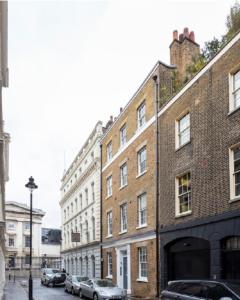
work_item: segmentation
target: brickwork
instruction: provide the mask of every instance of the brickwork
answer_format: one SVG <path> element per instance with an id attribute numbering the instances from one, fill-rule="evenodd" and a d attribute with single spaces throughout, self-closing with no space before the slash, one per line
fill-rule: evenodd
<path id="1" fill-rule="evenodd" d="M 188 30 L 188 28 L 185 28 L 184 33 L 179 35 L 179 39 L 178 40 L 178 35 L 174 36 L 174 39 L 170 46 L 170 61 L 172 65 L 176 65 L 177 69 L 178 77 L 178 79 L 183 82 L 186 77 L 186 67 L 191 64 L 192 64 L 192 59 L 198 55 L 200 54 L 200 50 L 199 46 L 194 40 L 192 36 L 192 31 L 189 35 Z"/>
<path id="2" fill-rule="evenodd" d="M 160 222 L 162 227 L 189 221 L 195 219 L 218 214 L 231 210 L 235 210 L 240 208 L 240 202 L 229 202 L 230 198 L 229 181 L 229 148 L 240 141 L 240 109 L 229 115 L 229 74 L 240 62 L 239 56 L 240 44 L 239 41 L 225 54 L 202 76 L 159 118 L 160 133 L 160 193 Z M 176 218 L 175 213 L 175 177 L 187 171 L 191 171 L 192 203 L 192 214 L 180 218 Z M 184 111 L 190 111 L 190 124 L 191 142 L 176 151 L 175 147 L 175 122 Z"/>
<path id="3" fill-rule="evenodd" d="M 156 246 L 156 239 L 152 240 L 140 242 L 131 244 L 130 250 L 131 254 L 131 272 L 132 276 L 131 285 L 131 293 L 136 297 L 143 298 L 152 298 L 155 296 L 156 292 L 156 250 L 155 252 Z M 142 282 L 138 280 L 139 275 L 138 260 L 138 247 L 147 247 L 148 259 L 148 282 Z M 107 272 L 108 268 L 107 261 L 107 253 L 112 253 L 112 266 L 113 274 L 112 278 L 114 283 L 117 283 L 116 276 L 117 278 L 117 260 L 115 248 L 111 246 L 111 248 L 103 249 L 104 272 L 102 276 L 106 277 L 108 276 Z"/>
<path id="4" fill-rule="evenodd" d="M 155 189 L 154 185 L 155 175 L 155 130 L 154 115 L 155 111 L 154 96 L 154 83 L 151 77 L 149 78 L 134 97 L 104 137 L 102 141 L 102 157 L 103 161 L 102 182 L 102 201 L 103 209 L 102 226 L 103 252 L 103 271 L 104 277 L 107 276 L 107 268 L 108 266 L 107 253 L 111 251 L 113 260 L 113 281 L 121 286 L 122 282 L 118 270 L 122 264 L 120 256 L 121 251 L 127 251 L 128 259 L 130 262 L 128 273 L 130 280 L 128 287 L 132 295 L 138 295 L 144 297 L 156 295 L 156 269 L 155 247 L 156 247 L 154 230 L 155 226 Z M 138 248 L 140 244 L 147 245 L 148 267 L 148 273 L 147 282 L 138 280 Z M 138 196 L 144 193 L 147 195 L 147 223 L 144 227 L 139 227 L 138 214 Z M 147 170 L 140 177 L 138 174 L 138 164 L 137 153 L 145 145 L 147 153 Z M 137 128 L 137 109 L 144 100 L 146 107 L 146 124 L 142 127 L 147 126 L 145 130 Z M 120 233 L 120 205 L 127 202 L 127 231 L 124 233 Z M 120 141 L 119 130 L 126 123 L 127 133 L 127 142 L 132 138 L 132 142 L 123 149 L 120 148 Z M 120 188 L 120 167 L 123 163 L 127 164 L 128 174 L 126 187 Z M 113 223 L 113 230 L 112 237 L 108 237 L 107 213 L 112 209 Z M 108 142 L 112 140 L 113 157 L 113 161 L 107 164 L 106 149 Z M 111 175 L 112 177 L 112 196 L 107 197 L 107 190 L 106 179 Z M 150 234 L 154 241 L 148 241 Z"/>

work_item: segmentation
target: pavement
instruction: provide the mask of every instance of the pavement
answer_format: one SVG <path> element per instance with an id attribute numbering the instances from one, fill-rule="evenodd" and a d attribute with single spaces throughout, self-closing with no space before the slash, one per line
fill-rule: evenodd
<path id="1" fill-rule="evenodd" d="M 26 291 L 20 283 L 19 281 L 14 282 L 12 281 L 6 281 L 6 286 L 5 284 L 3 299 L 6 300 L 26 300 L 28 299 L 28 295 Z"/>

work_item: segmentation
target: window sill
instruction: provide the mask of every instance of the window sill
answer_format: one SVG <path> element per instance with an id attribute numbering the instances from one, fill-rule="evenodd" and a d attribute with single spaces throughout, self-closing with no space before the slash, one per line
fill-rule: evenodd
<path id="1" fill-rule="evenodd" d="M 237 111 L 240 110 L 240 106 L 236 108 L 235 108 L 232 110 L 228 112 L 228 116 L 232 115 L 233 114 Z"/>
<path id="2" fill-rule="evenodd" d="M 108 275 L 104 278 L 111 279 L 114 277 L 112 275 Z"/>
<path id="3" fill-rule="evenodd" d="M 126 184 L 122 186 L 118 189 L 120 190 L 124 189 L 128 184 Z"/>
<path id="4" fill-rule="evenodd" d="M 180 214 L 176 214 L 175 217 L 175 218 L 179 218 L 193 214 L 192 213 L 192 211 L 188 211 Z"/>
<path id="5" fill-rule="evenodd" d="M 147 226 L 147 224 L 142 224 L 144 225 L 137 226 L 136 228 L 137 230 L 140 229 L 148 227 Z"/>
<path id="6" fill-rule="evenodd" d="M 240 200 L 240 196 L 237 196 L 229 200 L 229 203 L 232 203 Z"/>
<path id="7" fill-rule="evenodd" d="M 145 170 L 145 171 L 141 173 L 136 176 L 136 179 L 142 176 L 146 173 L 147 173 L 147 170 Z"/>
<path id="8" fill-rule="evenodd" d="M 105 201 L 106 200 L 112 197 L 112 195 L 108 195 L 110 196 L 105 197 Z"/>
<path id="9" fill-rule="evenodd" d="M 124 231 L 119 232 L 119 236 L 120 235 L 127 233 L 127 230 L 122 230 Z"/>
<path id="10" fill-rule="evenodd" d="M 106 236 L 105 238 L 108 239 L 113 237 L 112 233 L 111 235 Z"/>
<path id="11" fill-rule="evenodd" d="M 179 145 L 176 149 L 175 147 L 175 152 L 176 152 L 181 149 L 187 145 L 191 143 L 191 138 L 189 141 L 185 143 L 180 146 Z"/>
<path id="12" fill-rule="evenodd" d="M 148 281 L 148 279 L 146 278 L 137 278 L 137 280 L 135 281 L 139 282 L 143 282 L 147 283 Z"/>

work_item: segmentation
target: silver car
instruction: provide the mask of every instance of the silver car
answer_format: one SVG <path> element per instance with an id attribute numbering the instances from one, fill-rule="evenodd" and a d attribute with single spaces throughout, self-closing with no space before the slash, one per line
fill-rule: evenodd
<path id="1" fill-rule="evenodd" d="M 65 292 L 70 292 L 74 295 L 75 294 L 79 294 L 80 282 L 85 281 L 86 281 L 90 278 L 86 277 L 85 277 L 78 275 L 68 275 L 65 281 Z"/>
<path id="2" fill-rule="evenodd" d="M 126 291 L 113 284 L 111 280 L 105 279 L 92 279 L 84 282 L 81 282 L 80 285 L 79 294 L 80 298 L 85 297 L 96 300 L 105 300 L 114 299 L 125 300 L 126 296 Z"/>

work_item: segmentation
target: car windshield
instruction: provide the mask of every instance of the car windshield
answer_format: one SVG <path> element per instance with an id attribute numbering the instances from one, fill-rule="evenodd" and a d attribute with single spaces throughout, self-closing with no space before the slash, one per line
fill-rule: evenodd
<path id="1" fill-rule="evenodd" d="M 97 286 L 102 287 L 115 287 L 115 285 L 111 282 L 113 281 L 107 280 L 98 280 L 95 282 Z"/>
<path id="2" fill-rule="evenodd" d="M 76 282 L 86 281 L 90 278 L 86 277 L 78 276 L 74 275 L 76 276 L 72 276 L 73 281 Z"/>
<path id="3" fill-rule="evenodd" d="M 234 292 L 239 296 L 240 296 L 240 283 L 238 283 L 232 282 L 234 283 L 230 282 L 227 282 L 226 285 Z"/>
<path id="4" fill-rule="evenodd" d="M 59 270 L 53 269 L 46 269 L 46 274 L 50 274 L 59 273 Z"/>

